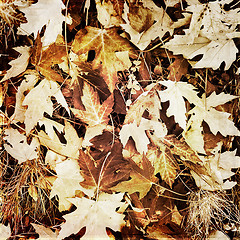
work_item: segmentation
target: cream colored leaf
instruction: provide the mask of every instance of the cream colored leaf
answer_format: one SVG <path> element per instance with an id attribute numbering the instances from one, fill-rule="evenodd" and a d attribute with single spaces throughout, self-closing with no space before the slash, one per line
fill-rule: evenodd
<path id="1" fill-rule="evenodd" d="M 43 119 L 44 112 L 50 114 L 48 115 L 52 116 L 53 110 L 53 104 L 50 97 L 54 96 L 59 103 L 68 111 L 68 112 L 70 116 L 70 112 L 67 104 L 60 90 L 60 86 L 55 82 L 50 80 L 44 79 L 34 88 L 27 94 L 23 102 L 22 103 L 23 106 L 27 106 L 28 107 L 25 113 L 25 121 L 26 133 L 28 134 L 37 123 L 39 120 Z"/>
<path id="2" fill-rule="evenodd" d="M 208 124 L 210 129 L 212 133 L 216 135 L 218 131 L 219 132 L 224 136 L 231 135 L 238 136 L 240 135 L 240 131 L 235 126 L 233 121 L 229 120 L 229 118 L 231 115 L 230 113 L 217 111 L 214 107 L 218 106 L 218 104 L 222 104 L 239 97 L 228 94 L 226 94 L 222 93 L 218 95 L 214 92 L 208 97 L 206 99 L 204 94 L 201 100 L 201 104 L 200 104 L 188 112 L 191 116 L 190 120 L 189 120 L 192 124 L 190 125 L 192 129 L 192 131 L 200 131 L 199 127 L 195 124 L 198 120 L 200 122 L 204 121 Z"/>
<path id="3" fill-rule="evenodd" d="M 6 74 L 1 81 L 1 82 L 17 76 L 25 71 L 28 65 L 30 54 L 30 47 L 26 46 L 23 46 L 19 47 L 14 47 L 13 49 L 20 53 L 20 55 L 17 59 L 13 60 L 8 64 L 12 66 L 11 67 L 7 72 Z"/>
<path id="4" fill-rule="evenodd" d="M 79 150 L 82 146 L 82 139 L 78 137 L 78 135 L 76 131 L 70 123 L 66 121 L 65 123 L 64 132 L 64 136 L 66 140 L 66 144 L 61 143 L 56 133 L 55 133 L 53 138 L 50 138 L 44 131 L 40 131 L 38 134 L 41 144 L 49 148 L 53 151 L 63 156 L 69 157 L 70 158 L 77 159 L 79 155 Z"/>
<path id="5" fill-rule="evenodd" d="M 11 236 L 11 232 L 10 225 L 6 226 L 4 224 L 0 224 L 0 240 L 6 240 Z"/>
<path id="6" fill-rule="evenodd" d="M 63 216 L 66 220 L 66 222 L 62 224 L 61 229 L 59 235 L 57 239 L 59 240 L 63 239 L 69 235 L 78 233 L 83 227 L 86 227 L 86 232 L 82 238 L 83 239 L 94 240 L 105 239 L 109 239 L 106 230 L 106 226 L 118 232 L 124 223 L 124 215 L 116 212 L 116 209 L 125 205 L 125 203 L 121 202 L 123 195 L 122 193 L 114 194 L 100 193 L 96 201 L 90 199 L 84 198 L 72 198 L 68 200 L 78 208 L 74 212 L 67 214 Z"/>
<path id="7" fill-rule="evenodd" d="M 84 179 L 83 178 L 80 173 L 80 168 L 76 159 L 68 159 L 64 161 L 57 163 L 56 164 L 55 170 L 57 174 L 57 179 L 54 181 L 50 195 L 51 198 L 57 195 L 59 199 L 59 211 L 63 211 L 68 210 L 71 206 L 71 202 L 70 202 L 66 199 L 69 198 L 75 197 L 75 193 L 77 190 L 81 190 L 83 189 L 80 184 Z"/>
<path id="8" fill-rule="evenodd" d="M 24 6 L 19 6 L 19 10 L 24 13 L 27 19 L 28 23 L 22 23 L 18 29 L 18 34 L 25 35 L 29 35 L 33 32 L 35 39 L 39 31 L 40 33 L 42 28 L 46 25 L 46 29 L 42 40 L 43 46 L 47 46 L 56 41 L 58 34 L 62 35 L 62 24 L 66 19 L 62 12 L 65 7 L 61 0 L 41 0 L 36 3 L 29 6 L 28 5 Z"/>
<path id="9" fill-rule="evenodd" d="M 11 116 L 11 120 L 13 120 L 13 122 L 22 122 L 22 124 L 25 120 L 25 115 L 27 108 L 27 107 L 22 105 L 23 102 L 25 98 L 25 93 L 31 91 L 34 87 L 38 80 L 38 74 L 36 71 L 32 71 L 32 72 L 26 75 L 25 74 L 25 79 L 23 79 L 20 85 L 16 94 L 16 101 L 14 114 Z"/>
<path id="10" fill-rule="evenodd" d="M 193 103 L 197 105 L 201 103 L 201 101 L 197 95 L 197 92 L 194 91 L 195 89 L 192 85 L 184 82 L 174 82 L 169 80 L 167 81 L 160 81 L 159 83 L 167 87 L 167 89 L 162 91 L 158 91 L 160 97 L 163 102 L 169 101 L 170 102 L 169 106 L 167 110 L 167 117 L 174 116 L 176 122 L 185 130 L 186 128 L 186 109 L 184 97 L 191 103 Z"/>
<path id="11" fill-rule="evenodd" d="M 234 151 L 228 151 L 223 153 L 219 153 L 220 150 L 219 145 L 214 149 L 215 153 L 214 155 L 209 157 L 205 157 L 205 160 L 209 166 L 211 173 L 211 178 L 209 182 L 204 181 L 204 177 L 208 178 L 210 178 L 205 176 L 201 177 L 193 173 L 194 174 L 192 174 L 196 182 L 197 186 L 204 190 L 212 191 L 223 190 L 231 189 L 233 187 L 237 184 L 237 182 L 226 180 L 235 174 L 232 170 L 234 168 L 239 168 L 240 166 L 240 157 L 236 155 L 236 150 Z M 218 183 L 216 184 L 209 185 L 211 184 L 209 184 L 210 182 L 214 183 Z"/>
<path id="12" fill-rule="evenodd" d="M 28 160 L 32 160 L 38 158 L 38 150 L 40 146 L 37 138 L 33 137 L 31 142 L 32 143 L 28 144 L 26 135 L 20 133 L 17 129 L 9 128 L 4 131 L 4 133 L 5 137 L 3 138 L 6 142 L 4 145 L 4 147 L 9 154 L 17 160 L 18 160 L 19 165 L 20 164 L 27 161 Z"/>
<path id="13" fill-rule="evenodd" d="M 34 228 L 36 232 L 39 236 L 38 240 L 55 240 L 57 239 L 58 231 L 53 232 L 50 228 L 47 228 L 42 225 L 31 223 L 31 224 Z"/>

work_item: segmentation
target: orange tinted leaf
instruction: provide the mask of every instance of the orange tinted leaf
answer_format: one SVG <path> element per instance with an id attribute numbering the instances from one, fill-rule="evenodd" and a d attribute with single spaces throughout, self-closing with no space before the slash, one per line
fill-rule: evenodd
<path id="1" fill-rule="evenodd" d="M 133 53 L 133 49 L 128 40 L 120 36 L 117 32 L 116 28 L 105 29 L 101 29 L 88 26 L 85 29 L 81 30 L 77 33 L 74 41 L 72 45 L 72 51 L 80 55 L 81 54 L 88 54 L 90 50 L 95 51 L 95 57 L 93 61 L 93 69 L 100 69 L 102 73 L 103 77 L 109 88 L 112 93 L 115 88 L 115 84 L 117 83 L 117 72 L 125 70 L 123 67 L 121 60 L 118 59 L 115 52 L 129 51 L 129 52 Z"/>

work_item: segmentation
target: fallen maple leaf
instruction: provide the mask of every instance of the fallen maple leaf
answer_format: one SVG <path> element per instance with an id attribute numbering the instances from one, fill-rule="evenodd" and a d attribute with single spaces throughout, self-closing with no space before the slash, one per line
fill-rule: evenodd
<path id="1" fill-rule="evenodd" d="M 229 69 L 236 57 L 238 50 L 232 38 L 240 37 L 240 33 L 236 31 L 239 23 L 239 13 L 237 9 L 232 9 L 229 11 L 225 11 L 220 1 L 216 1 L 203 4 L 199 3 L 190 5 L 186 10 L 193 13 L 189 29 L 185 30 L 185 35 L 175 35 L 175 37 L 163 46 L 167 48 L 175 54 L 182 54 L 186 59 L 191 59 L 199 55 L 203 55 L 200 61 L 197 62 L 193 61 L 189 61 L 194 68 L 211 68 L 215 69 L 219 68 L 222 62 L 225 61 L 225 70 Z"/>
<path id="2" fill-rule="evenodd" d="M 240 132 L 235 126 L 233 121 L 229 120 L 229 118 L 231 115 L 230 113 L 218 111 L 214 108 L 239 97 L 232 95 L 223 93 L 223 92 L 218 95 L 214 92 L 207 98 L 203 95 L 200 103 L 188 112 L 191 116 L 189 120 L 189 128 L 191 125 L 191 131 L 197 132 L 197 136 L 201 134 L 199 124 L 205 121 L 209 127 L 211 132 L 215 135 L 219 132 L 224 136 L 230 135 L 239 136 Z M 191 138 L 187 138 L 189 136 L 185 135 L 186 139 L 191 142 Z"/>
<path id="3" fill-rule="evenodd" d="M 160 148 L 162 149 L 161 150 L 155 147 L 150 148 L 147 153 L 146 156 L 149 160 L 154 168 L 154 176 L 158 173 L 160 173 L 161 178 L 171 187 L 174 182 L 177 175 L 177 170 L 179 167 L 170 150 L 164 146 Z"/>
<path id="4" fill-rule="evenodd" d="M 131 168 L 130 177 L 131 179 L 127 181 L 123 181 L 119 183 L 115 186 L 110 189 L 113 190 L 117 192 L 119 191 L 123 193 L 127 192 L 130 194 L 137 192 L 139 192 L 139 198 L 142 199 L 149 191 L 152 186 L 152 185 L 156 183 L 158 179 L 154 176 L 154 168 L 151 164 L 151 162 L 147 159 L 145 155 L 142 155 L 142 163 L 141 161 L 142 168 L 141 168 L 135 163 L 131 160 L 129 160 L 129 164 Z"/>
<path id="5" fill-rule="evenodd" d="M 24 72 L 26 69 L 28 65 L 30 56 L 30 47 L 26 46 L 23 46 L 19 47 L 14 47 L 13 49 L 21 54 L 20 55 L 17 59 L 16 59 L 9 62 L 9 65 L 11 65 L 11 67 L 7 72 L 6 74 L 1 81 L 2 82 L 7 80 L 13 77 L 15 77 Z"/>
<path id="6" fill-rule="evenodd" d="M 119 134 L 120 140 L 124 147 L 127 143 L 130 137 L 132 137 L 135 143 L 137 151 L 142 154 L 142 153 L 146 153 L 148 149 L 148 145 L 150 142 L 147 136 L 145 131 L 148 130 L 153 130 L 155 134 L 155 135 L 162 136 L 166 135 L 167 131 L 166 126 L 162 123 L 158 121 L 148 120 L 144 118 L 142 118 L 139 127 L 135 121 L 129 124 L 124 124 Z"/>
<path id="7" fill-rule="evenodd" d="M 39 33 L 35 41 L 35 45 L 33 49 L 31 58 L 31 62 L 35 67 L 37 71 L 38 71 L 48 79 L 54 81 L 61 82 L 65 81 L 64 80 L 61 75 L 59 75 L 56 71 L 52 69 L 53 66 L 57 64 L 61 64 L 63 62 L 67 55 L 66 48 L 66 46 L 62 37 L 60 35 L 56 40 L 56 41 L 46 48 L 44 50 L 41 40 L 40 35 Z"/>
<path id="8" fill-rule="evenodd" d="M 194 103 L 195 105 L 199 105 L 201 101 L 197 95 L 197 93 L 194 86 L 185 82 L 174 82 L 169 80 L 167 81 L 159 81 L 160 84 L 166 86 L 167 88 L 168 89 L 162 91 L 158 91 L 160 97 L 163 102 L 169 101 L 169 106 L 166 113 L 168 117 L 173 116 L 174 116 L 175 120 L 179 125 L 181 128 L 186 129 L 186 119 L 187 121 L 186 112 L 186 106 L 184 98 L 186 98 L 190 103 Z"/>
<path id="9" fill-rule="evenodd" d="M 41 32 L 42 27 L 46 25 L 46 29 L 44 34 L 43 41 L 42 40 L 44 46 L 47 46 L 55 42 L 59 34 L 62 34 L 62 24 L 67 18 L 62 14 L 62 10 L 66 8 L 65 7 L 61 0 L 54 0 L 50 1 L 46 0 L 42 0 L 32 5 L 23 5 L 19 4 L 20 11 L 24 13 L 27 19 L 28 23 L 22 23 L 18 29 L 18 34 L 25 35 L 29 35 L 33 33 L 36 39 L 38 32 Z"/>
<path id="10" fill-rule="evenodd" d="M 199 176 L 194 173 L 192 173 L 192 177 L 193 176 L 198 187 L 204 190 L 213 191 L 221 190 L 225 190 L 233 188 L 237 183 L 238 182 L 226 180 L 235 174 L 232 170 L 234 168 L 239 168 L 240 166 L 240 157 L 235 155 L 237 150 L 233 151 L 227 151 L 223 153 L 220 153 L 221 144 L 217 144 L 219 145 L 212 151 L 214 155 L 207 157 L 205 157 L 205 161 L 209 168 L 211 173 L 210 178 L 208 177 L 210 176 Z M 206 182 L 205 180 L 206 178 L 211 180 Z"/>
<path id="11" fill-rule="evenodd" d="M 80 173 L 80 169 L 77 160 L 73 159 L 67 159 L 67 160 L 57 163 L 56 164 L 55 170 L 57 174 L 57 179 L 54 181 L 50 195 L 51 198 L 57 195 L 59 199 L 59 211 L 62 211 L 69 210 L 72 204 L 68 201 L 68 197 L 69 198 L 75 197 L 75 192 L 78 190 L 82 191 L 83 189 L 80 184 L 84 179 Z"/>
<path id="12" fill-rule="evenodd" d="M 5 225 L 1 223 L 0 226 L 0 238 L 1 240 L 5 240 L 9 238 L 10 238 L 11 234 L 11 232 L 10 225 L 6 226 Z"/>
<path id="13" fill-rule="evenodd" d="M 111 148 L 111 152 L 101 154 L 97 161 L 92 158 L 90 154 L 87 154 L 80 150 L 79 165 L 82 171 L 81 172 L 84 180 L 81 184 L 84 188 L 89 189 L 93 189 L 96 191 L 103 190 L 107 190 L 117 184 L 121 181 L 127 180 L 129 177 L 130 169 L 128 165 L 128 161 L 124 160 L 122 156 L 122 148 L 120 143 L 115 143 L 113 147 Z"/>
<path id="14" fill-rule="evenodd" d="M 37 138 L 33 137 L 31 142 L 32 143 L 28 144 L 26 135 L 20 133 L 17 129 L 9 128 L 4 131 L 4 136 L 5 134 L 4 140 L 7 141 L 4 145 L 5 150 L 13 157 L 17 160 L 18 160 L 19 165 L 20 164 L 29 160 L 37 159 L 38 157 L 38 150 L 40 146 Z"/>
<path id="15" fill-rule="evenodd" d="M 53 151 L 63 156 L 75 159 L 77 159 L 79 155 L 79 149 L 82 147 L 81 142 L 82 144 L 82 139 L 78 137 L 78 135 L 76 131 L 72 125 L 68 122 L 66 120 L 64 130 L 64 137 L 66 141 L 66 144 L 61 143 L 61 142 L 56 133 L 55 131 L 53 137 L 51 137 L 43 131 L 40 131 L 38 134 L 41 144 L 49 148 Z"/>
<path id="16" fill-rule="evenodd" d="M 36 239 L 42 240 L 46 240 L 48 239 L 55 240 L 57 239 L 58 231 L 53 232 L 50 228 L 47 228 L 42 225 L 31 223 L 31 224 L 34 228 L 36 232 L 39 236 L 40 237 Z"/>
<path id="17" fill-rule="evenodd" d="M 28 106 L 28 107 L 25 113 L 25 123 L 26 133 L 28 134 L 37 123 L 37 122 L 43 118 L 44 112 L 49 114 L 51 117 L 54 110 L 52 100 L 51 102 L 51 97 L 54 96 L 59 103 L 68 111 L 68 112 L 70 116 L 70 112 L 67 104 L 61 92 L 60 87 L 56 82 L 50 80 L 44 79 L 39 83 L 39 84 L 28 93 L 22 103 L 23 106 Z"/>
<path id="18" fill-rule="evenodd" d="M 125 203 L 121 201 L 123 197 L 123 193 L 112 194 L 100 193 L 96 201 L 90 199 L 84 198 L 71 198 L 68 200 L 78 208 L 74 212 L 67 214 L 63 216 L 67 221 L 61 225 L 61 229 L 57 238 L 60 240 L 72 234 L 76 234 L 84 227 L 86 227 L 86 232 L 82 238 L 83 239 L 93 240 L 104 239 L 109 239 L 106 230 L 106 226 L 118 232 L 123 224 L 124 226 L 124 215 L 116 212 L 116 209 L 125 205 Z"/>
<path id="19" fill-rule="evenodd" d="M 93 69 L 100 69 L 104 79 L 108 86 L 112 93 L 118 80 L 117 76 L 117 72 L 125 70 L 120 60 L 116 56 L 115 52 L 129 51 L 130 53 L 134 53 L 133 48 L 127 40 L 122 37 L 117 33 L 117 29 L 113 28 L 105 29 L 101 29 L 88 26 L 85 29 L 81 30 L 76 34 L 75 39 L 72 45 L 72 52 L 79 54 L 87 54 L 91 50 L 95 50 L 95 57 L 93 61 Z"/>

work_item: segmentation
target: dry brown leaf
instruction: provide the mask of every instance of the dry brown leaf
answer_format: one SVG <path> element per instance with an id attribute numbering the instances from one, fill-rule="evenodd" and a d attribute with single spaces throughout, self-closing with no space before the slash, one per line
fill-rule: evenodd
<path id="1" fill-rule="evenodd" d="M 108 86 L 112 93 L 118 80 L 117 76 L 117 72 L 125 70 L 122 66 L 121 62 L 116 56 L 115 52 L 128 51 L 133 54 L 133 48 L 127 40 L 123 38 L 117 33 L 117 29 L 113 28 L 105 29 L 101 29 L 88 26 L 85 29 L 81 30 L 76 34 L 75 39 L 72 45 L 72 51 L 78 54 L 88 54 L 90 50 L 95 51 L 95 57 L 93 61 L 93 69 L 100 69 L 104 79 Z"/>
<path id="2" fill-rule="evenodd" d="M 31 63 L 35 66 L 37 70 L 49 80 L 51 80 L 59 82 L 63 82 L 64 80 L 60 74 L 59 74 L 54 70 L 52 68 L 54 65 L 59 64 L 63 62 L 63 58 L 67 56 L 66 50 L 66 46 L 64 42 L 61 37 L 58 38 L 56 42 L 50 45 L 47 49 L 43 49 L 41 39 L 39 33 L 36 39 L 31 58 Z"/>

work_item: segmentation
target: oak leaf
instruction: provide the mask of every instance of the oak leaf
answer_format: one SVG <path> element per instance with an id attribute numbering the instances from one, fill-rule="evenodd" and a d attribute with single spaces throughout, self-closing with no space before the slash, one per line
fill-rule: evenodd
<path id="1" fill-rule="evenodd" d="M 6 142 L 4 145 L 4 147 L 9 154 L 17 160 L 18 160 L 19 165 L 20 164 L 29 160 L 37 159 L 38 157 L 38 150 L 40 146 L 37 138 L 33 137 L 31 142 L 32 143 L 28 144 L 26 135 L 20 133 L 17 129 L 9 128 L 4 131 L 5 137 L 3 138 Z"/>
<path id="2" fill-rule="evenodd" d="M 93 69 L 99 69 L 102 74 L 104 79 L 108 86 L 112 93 L 118 80 L 117 76 L 117 72 L 125 70 L 125 69 L 122 65 L 121 61 L 116 56 L 115 52 L 129 51 L 130 53 L 134 53 L 133 48 L 128 41 L 122 37 L 117 33 L 117 29 L 113 28 L 105 29 L 101 29 L 88 26 L 85 29 L 81 30 L 76 34 L 75 39 L 72 45 L 72 52 L 79 54 L 87 54 L 91 50 L 95 50 L 95 57 L 93 61 Z"/>
<path id="3" fill-rule="evenodd" d="M 61 75 L 56 72 L 56 71 L 51 68 L 56 64 L 60 64 L 64 61 L 64 57 L 68 56 L 67 55 L 66 50 L 66 46 L 63 40 L 59 35 L 59 37 L 56 41 L 46 48 L 43 48 L 41 40 L 39 33 L 35 41 L 35 46 L 34 46 L 31 58 L 31 62 L 40 73 L 50 80 L 59 82 L 63 82 L 64 80 Z"/>
<path id="4" fill-rule="evenodd" d="M 116 212 L 116 209 L 125 205 L 125 203 L 121 201 L 123 197 L 123 193 L 113 194 L 100 193 L 96 201 L 90 199 L 84 198 L 71 198 L 68 200 L 78 208 L 74 212 L 64 215 L 66 222 L 61 225 L 61 229 L 57 238 L 59 240 L 63 239 L 68 236 L 72 234 L 76 234 L 84 227 L 86 227 L 86 231 L 82 239 L 96 240 L 99 239 L 109 239 L 106 230 L 106 226 L 116 231 L 120 231 L 121 226 L 124 225 L 124 215 Z"/>
<path id="5" fill-rule="evenodd" d="M 6 74 L 1 81 L 1 82 L 17 76 L 25 71 L 28 65 L 30 56 L 30 47 L 26 46 L 22 46 L 20 47 L 14 47 L 13 49 L 21 54 L 20 55 L 17 59 L 16 59 L 9 62 L 9 65 L 11 65 L 11 67 L 7 72 Z"/>
<path id="6" fill-rule="evenodd" d="M 52 116 L 54 110 L 53 106 L 53 102 L 51 100 L 51 96 L 55 97 L 58 102 L 66 109 L 70 116 L 70 112 L 67 104 L 65 99 L 62 94 L 60 87 L 56 82 L 50 80 L 44 79 L 39 83 L 39 84 L 28 93 L 22 103 L 23 106 L 27 106 L 27 109 L 25 113 L 25 123 L 26 133 L 28 134 L 37 123 L 37 122 L 43 118 L 44 113 L 46 113 Z"/>

